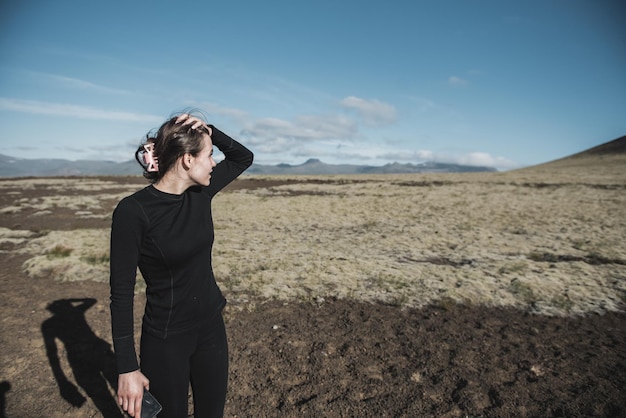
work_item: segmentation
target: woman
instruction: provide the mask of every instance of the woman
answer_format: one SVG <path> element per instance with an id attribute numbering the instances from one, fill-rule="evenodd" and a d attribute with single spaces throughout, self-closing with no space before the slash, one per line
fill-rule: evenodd
<path id="1" fill-rule="evenodd" d="M 149 390 L 164 407 L 159 417 L 187 417 L 188 386 L 192 386 L 195 418 L 223 416 L 228 374 L 228 353 L 222 311 L 226 301 L 216 284 L 212 269 L 211 252 L 214 235 L 211 207 L 212 198 L 253 163 L 252 152 L 213 126 L 194 116 L 183 114 L 165 122 L 154 135 L 148 134 L 146 143 L 137 150 L 136 157 L 151 185 L 123 199 L 112 214 L 110 267 L 112 333 L 118 369 L 118 400 L 122 408 L 132 416 L 139 417 L 144 387 Z M 141 366 L 137 361 L 133 331 L 133 299 L 137 266 L 145 279 L 147 300 L 143 318 L 140 348 Z M 213 144 L 223 152 L 225 159 L 217 165 L 213 159 Z"/>

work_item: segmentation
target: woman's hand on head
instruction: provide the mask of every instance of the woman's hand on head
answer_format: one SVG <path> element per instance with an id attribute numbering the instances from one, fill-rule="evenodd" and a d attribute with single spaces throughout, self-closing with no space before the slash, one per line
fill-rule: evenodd
<path id="1" fill-rule="evenodd" d="M 132 372 L 120 374 L 118 378 L 118 388 L 117 395 L 119 404 L 131 417 L 141 417 L 141 407 L 144 388 L 149 389 L 149 380 L 138 370 L 132 371 Z"/>
<path id="2" fill-rule="evenodd" d="M 194 129 L 202 128 L 208 132 L 210 137 L 212 134 L 212 129 L 202 120 L 194 116 L 187 114 L 182 114 L 177 118 L 176 123 L 182 123 L 183 126 L 191 125 L 191 128 Z"/>

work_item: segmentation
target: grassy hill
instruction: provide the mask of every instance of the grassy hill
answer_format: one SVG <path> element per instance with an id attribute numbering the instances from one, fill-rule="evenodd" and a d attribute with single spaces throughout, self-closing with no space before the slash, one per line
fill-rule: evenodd
<path id="1" fill-rule="evenodd" d="M 626 184 L 626 135 L 616 139 L 572 155 L 541 164 L 512 171 L 503 174 L 518 176 L 521 175 L 529 180 L 534 179 L 546 182 L 563 181 L 567 178 L 584 183 L 593 182 Z"/>

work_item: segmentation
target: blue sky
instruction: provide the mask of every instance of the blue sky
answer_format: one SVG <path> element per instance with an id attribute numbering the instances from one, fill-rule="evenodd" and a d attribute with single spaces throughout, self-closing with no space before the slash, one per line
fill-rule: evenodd
<path id="1" fill-rule="evenodd" d="M 254 150 L 257 164 L 301 163 L 312 157 L 326 162 L 379 165 L 391 162 L 410 163 L 433 161 L 492 166 L 503 170 L 540 163 L 575 153 L 626 134 L 626 7 L 622 0 L 434 1 L 273 0 L 257 1 L 63 1 L 7 0 L 0 2 L 0 153 L 23 158 L 44 158 L 129 160 L 145 133 L 159 125 L 172 113 L 189 108 L 203 109 L 209 121 Z"/>

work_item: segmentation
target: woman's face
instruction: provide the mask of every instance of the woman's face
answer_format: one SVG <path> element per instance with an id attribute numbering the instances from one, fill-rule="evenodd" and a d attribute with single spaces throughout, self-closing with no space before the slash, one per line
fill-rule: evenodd
<path id="1" fill-rule="evenodd" d="M 204 145 L 203 149 L 195 156 L 188 155 L 184 158 L 189 158 L 188 163 L 189 168 L 188 175 L 193 182 L 198 185 L 206 186 L 210 185 L 211 173 L 216 164 L 213 158 L 213 146 L 212 141 L 209 135 L 204 135 L 203 139 Z"/>

